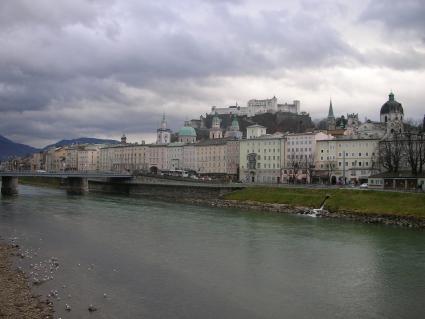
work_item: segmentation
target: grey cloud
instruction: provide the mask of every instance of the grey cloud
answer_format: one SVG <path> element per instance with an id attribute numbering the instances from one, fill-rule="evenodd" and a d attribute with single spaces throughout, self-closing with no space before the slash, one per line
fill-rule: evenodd
<path id="1" fill-rule="evenodd" d="M 188 105 L 191 109 L 214 97 L 203 97 L 200 88 L 210 85 L 208 79 L 260 76 L 270 77 L 274 74 L 284 74 L 284 70 L 306 70 L 353 65 L 389 66 L 398 69 L 410 69 L 424 66 L 414 61 L 422 58 L 420 51 L 404 49 L 397 54 L 388 54 L 380 60 L 378 51 L 362 54 L 352 47 L 342 33 L 324 19 L 316 0 L 305 0 L 298 6 L 276 8 L 276 3 L 272 6 L 263 5 L 257 13 L 244 10 L 246 2 L 241 0 L 170 1 L 108 0 L 78 0 L 62 2 L 19 0 L 0 2 L 0 111 L 8 123 L 0 123 L 0 134 L 12 133 L 43 138 L 66 137 L 74 131 L 83 134 L 105 132 L 116 129 L 146 132 L 154 130 L 157 124 L 156 118 L 164 110 L 175 120 L 182 120 L 185 114 L 177 113 Z M 331 11 L 335 9 L 342 15 L 349 14 L 341 1 L 334 3 L 328 0 L 323 10 Z M 372 4 L 370 15 L 362 19 L 372 19 L 381 8 Z"/>
<path id="2" fill-rule="evenodd" d="M 425 4 L 423 0 L 382 0 L 378 1 L 370 1 L 369 4 L 359 18 L 360 21 L 378 21 L 384 24 L 388 28 L 393 31 L 398 31 L 402 30 L 404 32 L 407 30 L 419 33 L 423 36 L 425 32 Z"/>
<path id="3" fill-rule="evenodd" d="M 339 61 L 338 57 L 355 53 L 342 40 L 336 32 L 315 17 L 298 12 L 291 16 L 281 12 L 262 12 L 257 19 L 242 14 L 231 14 L 228 8 L 214 2 L 204 3 L 200 11 L 208 8 L 204 23 L 200 23 L 199 30 L 181 10 L 197 2 L 185 3 L 170 9 L 161 0 L 155 4 L 143 2 L 129 2 L 126 8 L 110 1 L 93 2 L 79 1 L 53 6 L 49 15 L 44 16 L 49 3 L 42 1 L 36 6 L 27 1 L 1 3 L 3 15 L 15 20 L 13 33 L 4 32 L 3 49 L 0 55 L 0 82 L 23 89 L 13 94 L 0 92 L 0 110 L 40 109 L 53 100 L 68 100 L 88 98 L 114 98 L 118 102 L 122 96 L 113 91 L 104 80 L 112 78 L 134 86 L 149 86 L 152 80 L 175 78 L 176 79 L 255 74 L 260 74 L 276 68 L 310 66 Z M 106 10 L 110 4 L 112 13 Z"/>
<path id="4" fill-rule="evenodd" d="M 46 27 L 61 28 L 69 25 L 82 24 L 87 26 L 91 26 L 97 22 L 96 16 L 109 8 L 114 4 L 115 0 L 95 0 L 97 1 L 85 0 L 61 1 L 60 4 L 47 0 L 37 0 L 37 2 L 30 0 L 15 0 L 11 1 L 0 1 L 0 26 L 9 30 L 17 28 L 26 28 L 30 31 L 37 27 Z"/>

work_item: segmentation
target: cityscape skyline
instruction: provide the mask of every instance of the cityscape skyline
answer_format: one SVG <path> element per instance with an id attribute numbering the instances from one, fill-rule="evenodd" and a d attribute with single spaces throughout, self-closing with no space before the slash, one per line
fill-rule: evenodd
<path id="1" fill-rule="evenodd" d="M 268 1 L 265 5 L 250 1 L 157 2 L 104 0 L 91 3 L 83 0 L 52 5 L 47 1 L 37 2 L 17 1 L 0 4 L 2 52 L 0 56 L 0 133 L 15 141 L 39 147 L 61 139 L 85 136 L 118 139 L 124 131 L 131 141 L 153 141 L 162 113 L 166 113 L 171 128 L 176 131 L 186 119 L 195 118 L 210 111 L 211 106 L 226 107 L 235 103 L 243 105 L 252 98 L 265 99 L 276 95 L 282 102 L 301 101 L 301 110 L 310 113 L 312 119 L 325 119 L 330 96 L 337 116 L 356 111 L 361 121 L 366 117 L 376 121 L 380 116 L 376 111 L 386 100 L 391 89 L 405 108 L 406 118 L 422 120 L 425 95 L 421 87 L 425 79 L 425 42 L 423 35 L 425 6 L 419 1 L 308 1 Z"/>

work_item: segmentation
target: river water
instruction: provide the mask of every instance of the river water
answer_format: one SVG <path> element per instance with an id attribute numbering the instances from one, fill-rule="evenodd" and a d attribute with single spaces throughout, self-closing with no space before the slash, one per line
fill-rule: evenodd
<path id="1" fill-rule="evenodd" d="M 425 318 L 425 231 L 295 216 L 249 212 L 231 209 L 214 209 L 146 199 L 94 194 L 83 196 L 67 196 L 63 190 L 20 186 L 20 196 L 0 199 L 0 235 L 5 239 L 14 237 L 24 250 L 28 250 L 28 257 L 17 262 L 30 272 L 29 265 L 55 256 L 60 266 L 53 279 L 34 289 L 45 296 L 53 289 L 57 290 L 60 300 L 54 299 L 56 315 L 63 318 L 328 318 Z M 87 311 L 88 304 L 94 304 L 99 310 L 91 314 Z M 65 304 L 70 304 L 72 311 L 65 311 Z"/>

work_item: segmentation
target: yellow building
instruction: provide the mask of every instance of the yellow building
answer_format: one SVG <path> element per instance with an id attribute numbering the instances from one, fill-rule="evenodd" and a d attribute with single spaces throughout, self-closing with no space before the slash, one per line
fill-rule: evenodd
<path id="1" fill-rule="evenodd" d="M 148 146 L 144 144 L 119 144 L 100 148 L 99 162 L 99 166 L 100 170 L 105 171 L 123 171 L 144 170 L 148 169 L 147 159 L 148 155 Z"/>

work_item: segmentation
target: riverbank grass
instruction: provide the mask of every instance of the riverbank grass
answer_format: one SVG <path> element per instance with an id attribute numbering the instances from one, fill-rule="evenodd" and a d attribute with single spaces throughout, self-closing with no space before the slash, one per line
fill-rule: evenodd
<path id="1" fill-rule="evenodd" d="M 402 216 L 412 216 L 425 219 L 425 194 L 415 193 L 408 193 L 366 190 L 342 189 L 321 189 L 270 187 L 249 187 L 226 195 L 224 199 L 243 201 L 253 201 L 265 203 L 274 203 L 285 204 L 293 206 L 300 206 L 318 208 L 324 197 L 328 194 L 331 196 L 326 203 L 325 208 L 332 212 L 347 211 L 354 213 L 375 215 L 384 214 Z"/>

